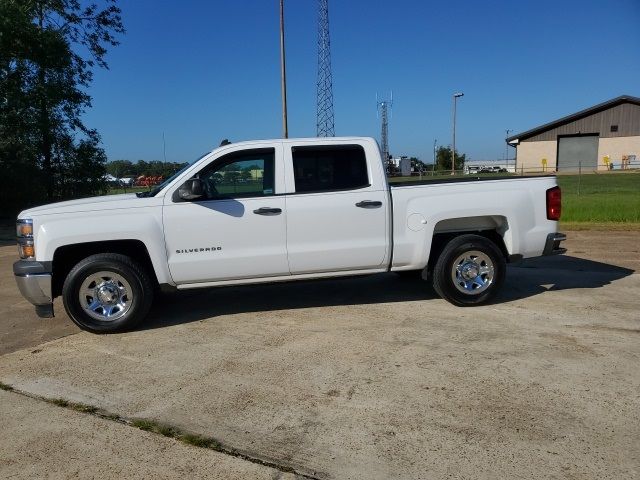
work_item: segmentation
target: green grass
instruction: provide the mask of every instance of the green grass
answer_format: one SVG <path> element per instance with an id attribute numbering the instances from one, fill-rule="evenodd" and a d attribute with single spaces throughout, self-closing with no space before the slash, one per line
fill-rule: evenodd
<path id="1" fill-rule="evenodd" d="M 633 224 L 640 224 L 640 173 L 612 173 L 607 174 L 565 175 L 559 175 L 557 178 L 563 194 L 562 219 L 562 224 L 606 224 Z"/>

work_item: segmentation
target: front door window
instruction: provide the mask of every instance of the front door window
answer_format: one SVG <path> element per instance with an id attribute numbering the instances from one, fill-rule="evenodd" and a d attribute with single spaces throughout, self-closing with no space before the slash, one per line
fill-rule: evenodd
<path id="1" fill-rule="evenodd" d="M 233 198 L 239 198 L 260 197 L 274 195 L 274 149 L 264 150 L 244 151 L 238 154 L 231 154 L 217 160 L 199 174 L 205 185 L 206 200 Z"/>

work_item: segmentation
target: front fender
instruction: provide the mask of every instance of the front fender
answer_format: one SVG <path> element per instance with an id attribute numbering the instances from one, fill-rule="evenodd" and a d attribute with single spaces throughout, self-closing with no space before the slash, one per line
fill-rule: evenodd
<path id="1" fill-rule="evenodd" d="M 34 217 L 34 232 L 36 252 L 36 261 L 52 261 L 56 250 L 61 247 L 76 244 L 115 240 L 137 240 L 142 242 L 146 247 L 159 283 L 173 284 L 168 269 L 162 222 L 162 205 L 135 208 L 71 213 Z"/>

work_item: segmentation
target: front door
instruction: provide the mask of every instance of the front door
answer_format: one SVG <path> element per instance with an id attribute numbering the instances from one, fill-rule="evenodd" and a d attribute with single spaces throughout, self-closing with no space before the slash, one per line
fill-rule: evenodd
<path id="1" fill-rule="evenodd" d="M 235 151 L 214 160 L 195 175 L 204 181 L 206 195 L 195 201 L 181 201 L 167 194 L 163 212 L 164 228 L 169 267 L 172 278 L 177 284 L 220 281 L 247 278 L 285 275 L 289 274 L 286 250 L 286 213 L 284 197 L 276 196 L 276 175 L 281 169 L 281 148 L 269 148 Z"/>

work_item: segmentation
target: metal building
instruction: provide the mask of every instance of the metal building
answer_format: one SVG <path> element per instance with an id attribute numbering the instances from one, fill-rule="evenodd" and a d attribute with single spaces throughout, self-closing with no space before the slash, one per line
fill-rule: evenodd
<path id="1" fill-rule="evenodd" d="M 624 95 L 513 136 L 506 139 L 508 143 L 516 148 L 516 169 L 521 172 L 576 170 L 580 169 L 589 170 L 623 169 L 637 166 L 640 161 L 640 98 Z"/>

